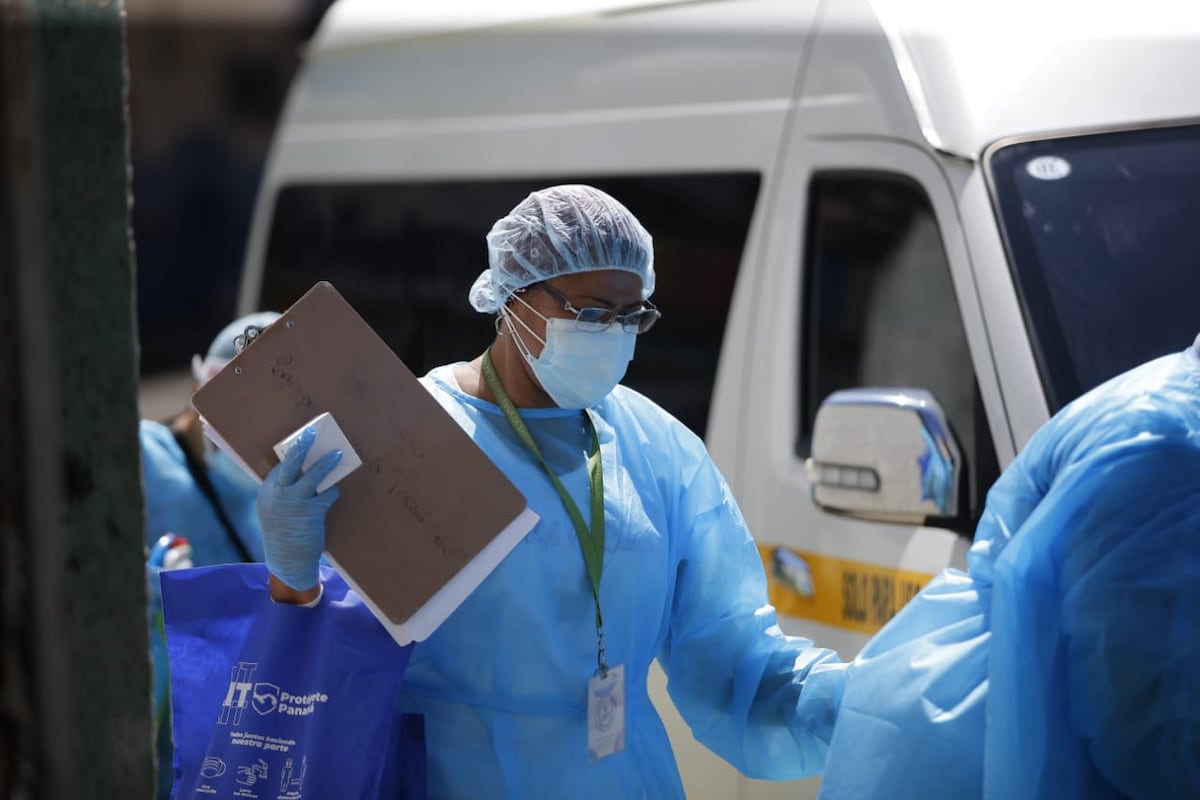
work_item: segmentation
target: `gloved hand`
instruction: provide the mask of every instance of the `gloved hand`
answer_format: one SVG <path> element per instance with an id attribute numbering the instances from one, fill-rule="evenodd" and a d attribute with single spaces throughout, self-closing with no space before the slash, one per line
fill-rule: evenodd
<path id="1" fill-rule="evenodd" d="M 257 506 L 262 532 L 266 564 L 270 573 L 298 592 L 309 589 L 319 584 L 319 562 L 324 549 L 325 534 L 324 525 L 326 513 L 339 496 L 339 487 L 333 486 L 318 495 L 315 490 L 320 483 L 339 463 L 343 451 L 332 451 L 318 460 L 302 473 L 302 465 L 316 435 L 315 429 L 309 427 L 298 438 L 280 463 L 268 473 L 259 492 Z"/>

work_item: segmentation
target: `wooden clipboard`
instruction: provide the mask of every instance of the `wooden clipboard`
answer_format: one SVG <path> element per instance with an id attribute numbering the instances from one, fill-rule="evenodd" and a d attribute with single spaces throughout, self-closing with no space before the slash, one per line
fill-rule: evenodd
<path id="1" fill-rule="evenodd" d="M 326 555 L 401 644 L 426 638 L 527 534 L 537 520 L 523 496 L 330 283 L 321 281 L 248 344 L 229 364 L 195 393 L 192 400 L 213 439 L 261 479 L 278 462 L 272 447 L 320 413 L 330 411 L 363 461 L 363 465 L 340 481 L 341 493 L 326 519 Z"/>

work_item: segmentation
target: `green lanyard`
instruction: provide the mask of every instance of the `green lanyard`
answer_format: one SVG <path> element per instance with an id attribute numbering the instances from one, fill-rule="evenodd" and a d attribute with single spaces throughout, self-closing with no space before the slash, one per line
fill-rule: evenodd
<path id="1" fill-rule="evenodd" d="M 592 436 L 591 449 L 588 456 L 588 472 L 590 488 L 591 531 L 585 524 L 576 503 L 546 462 L 532 436 L 495 371 L 489 349 L 482 357 L 482 376 L 514 431 L 541 464 L 558 493 L 575 527 L 591 585 L 596 612 L 595 618 L 598 641 L 598 664 L 602 675 L 607 675 L 608 669 L 606 661 L 599 596 L 604 544 L 604 497 L 601 456 L 597 431 L 590 410 L 584 410 Z"/>

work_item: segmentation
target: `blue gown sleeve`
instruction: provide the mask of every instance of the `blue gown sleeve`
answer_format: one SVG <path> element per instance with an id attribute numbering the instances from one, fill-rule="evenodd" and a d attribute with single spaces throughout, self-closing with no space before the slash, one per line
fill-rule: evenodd
<path id="1" fill-rule="evenodd" d="M 981 797 L 983 767 L 979 744 L 984 736 L 988 675 L 990 587 L 958 570 L 946 570 L 931 582 L 873 637 L 851 668 L 819 796 L 821 800 L 920 800 L 931 798 L 967 799 Z"/>
<path id="2" fill-rule="evenodd" d="M 1110 792 L 1113 788 L 1126 798 L 1200 798 L 1200 568 L 1200 450 L 1186 439 L 1147 435 L 1099 451 L 1080 464 L 1074 481 L 1054 511 L 1055 528 L 1066 531 L 1038 552 L 1025 547 L 1002 560 L 1003 582 L 1013 588 L 998 586 L 996 635 L 1008 638 L 1037 635 L 1037 628 L 1061 625 L 1058 649 L 1066 665 L 1058 684 L 1047 674 L 1046 684 L 1065 693 L 1065 736 L 1049 729 L 1044 736 L 1045 774 L 1053 775 L 1067 759 L 1056 750 L 1078 743 Z M 1010 730 L 988 731 L 988 789 L 1025 791 L 1011 767 L 1036 763 L 1030 739 L 1041 738 L 1040 709 L 1015 707 Z M 1060 601 L 1043 627 L 1035 608 L 1008 614 L 1005 609 L 1026 607 L 1048 560 L 1054 565 Z M 994 671 L 994 702 L 1028 693 L 1028 686 L 1016 686 L 1014 677 Z"/>
<path id="3" fill-rule="evenodd" d="M 1116 379 L 1069 405 L 1039 430 L 992 488 L 968 558 L 969 572 L 944 571 L 875 636 L 854 663 L 843 700 L 821 795 L 822 800 L 881 798 L 1171 798 L 1200 797 L 1200 593 L 1200 403 L 1200 370 L 1191 353 L 1157 360 Z"/>
<path id="4" fill-rule="evenodd" d="M 1072 551 L 1064 563 L 1064 626 L 1069 642 L 1070 704 L 1081 734 L 1090 740 L 1093 761 L 1114 787 L 1131 798 L 1200 798 L 1200 453 L 1191 446 L 1165 442 L 1131 454 L 1128 464 L 1116 465 L 1129 492 L 1122 499 L 1112 492 L 1098 491 L 1080 528 L 1097 530 L 1101 535 Z M 1140 496 L 1147 507 L 1139 509 L 1128 498 Z"/>
<path id="5" fill-rule="evenodd" d="M 139 426 L 139 437 L 143 491 L 146 501 L 146 516 L 144 532 L 144 545 L 148 551 L 165 531 L 159 529 L 155 519 L 163 514 L 159 505 L 172 497 L 170 493 L 164 486 L 163 465 L 180 463 L 184 460 L 169 429 L 160 423 L 148 420 L 141 420 Z"/>
<path id="6" fill-rule="evenodd" d="M 1050 479 L 1042 464 L 1057 457 L 1055 437 L 1041 433 L 992 486 L 968 556 L 969 573 L 950 568 L 938 575 L 868 642 L 851 669 L 831 747 L 828 766 L 820 794 L 821 800 L 862 800 L 885 797 L 891 800 L 923 800 L 930 797 L 974 798 L 983 796 L 984 766 L 981 748 L 985 733 L 988 696 L 992 591 L 996 562 L 1045 497 Z"/>
<path id="7" fill-rule="evenodd" d="M 683 442 L 685 470 L 672 531 L 678 551 L 676 580 L 667 638 L 658 658 L 668 677 L 667 691 L 696 738 L 750 778 L 789 779 L 819 774 L 823 770 L 847 667 L 833 651 L 815 647 L 809 639 L 785 636 L 777 624 L 775 611 L 767 602 L 766 578 L 756 546 L 728 486 L 698 440 Z"/>

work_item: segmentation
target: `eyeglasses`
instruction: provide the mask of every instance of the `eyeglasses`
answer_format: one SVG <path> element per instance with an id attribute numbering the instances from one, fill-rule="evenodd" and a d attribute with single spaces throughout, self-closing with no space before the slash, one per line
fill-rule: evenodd
<path id="1" fill-rule="evenodd" d="M 638 334 L 642 334 L 651 329 L 661 316 L 660 312 L 653 304 L 646 301 L 640 309 L 622 315 L 609 308 L 595 307 L 576 308 L 569 299 L 547 283 L 543 282 L 537 284 L 557 300 L 563 303 L 564 310 L 575 314 L 576 328 L 593 332 L 605 331 L 614 323 L 619 323 L 626 332 Z"/>

